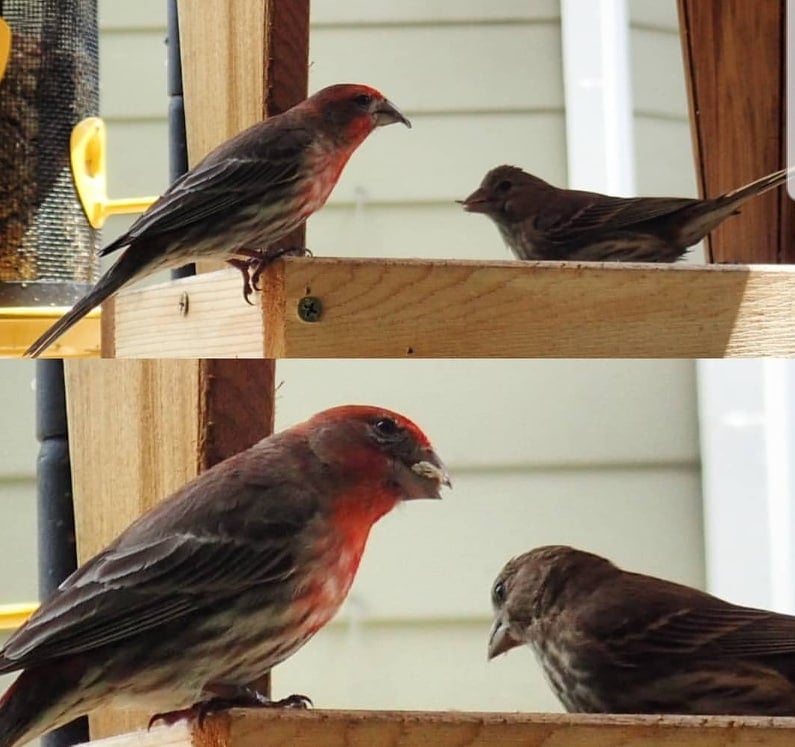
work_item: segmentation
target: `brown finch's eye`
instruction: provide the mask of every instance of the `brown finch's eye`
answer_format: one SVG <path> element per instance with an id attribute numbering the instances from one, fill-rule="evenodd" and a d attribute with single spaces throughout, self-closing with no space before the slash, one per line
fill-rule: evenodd
<path id="1" fill-rule="evenodd" d="M 504 602 L 505 598 L 505 587 L 503 581 L 498 581 L 494 586 L 492 592 L 492 599 L 495 606 L 500 606 Z"/>
<path id="2" fill-rule="evenodd" d="M 511 182 L 507 180 L 503 180 L 498 183 L 496 187 L 496 191 L 504 193 L 510 190 L 512 186 Z"/>
<path id="3" fill-rule="evenodd" d="M 367 108 L 371 104 L 372 100 L 371 96 L 367 94 L 358 94 L 353 99 L 355 103 L 359 106 L 363 108 Z"/>
<path id="4" fill-rule="evenodd" d="M 393 437 L 399 433 L 400 429 L 397 423 L 392 418 L 382 418 L 375 423 L 374 427 L 378 434 L 385 437 Z"/>

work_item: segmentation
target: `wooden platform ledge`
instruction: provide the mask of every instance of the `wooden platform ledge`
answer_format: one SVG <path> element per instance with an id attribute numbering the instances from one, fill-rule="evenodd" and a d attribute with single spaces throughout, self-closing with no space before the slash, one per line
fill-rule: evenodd
<path id="1" fill-rule="evenodd" d="M 115 354 L 119 357 L 417 357 L 750 357 L 795 355 L 795 265 L 658 266 L 543 262 L 497 262 L 315 258 L 290 258 L 277 262 L 263 277 L 262 307 L 249 307 L 242 301 L 240 273 L 229 269 L 122 294 L 116 304 Z M 302 303 L 305 320 L 298 315 Z"/>
<path id="2" fill-rule="evenodd" d="M 795 718 L 738 718 L 730 717 L 640 716 L 486 713 L 341 711 L 277 711 L 237 710 L 208 718 L 202 730 L 196 725 L 179 724 L 172 727 L 155 727 L 148 733 L 138 732 L 90 743 L 96 747 L 426 747 L 610 747 L 671 747 L 676 744 L 691 747 L 745 747 L 791 747 L 795 741 Z"/>

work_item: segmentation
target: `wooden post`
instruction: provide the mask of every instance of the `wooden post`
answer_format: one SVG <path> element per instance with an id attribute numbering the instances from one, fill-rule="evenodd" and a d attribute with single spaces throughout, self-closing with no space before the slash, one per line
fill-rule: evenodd
<path id="1" fill-rule="evenodd" d="M 702 196 L 716 196 L 783 167 L 786 147 L 785 94 L 785 0 L 679 0 L 680 25 L 688 86 L 695 152 Z M 783 188 L 754 199 L 742 208 L 742 215 L 713 231 L 709 243 L 709 257 L 713 262 L 764 263 L 795 263 L 795 206 Z"/>
<path id="2" fill-rule="evenodd" d="M 78 546 L 81 561 L 91 556 L 143 511 L 207 467 L 247 447 L 273 431 L 274 361 L 205 360 L 97 361 L 71 361 L 67 366 L 67 386 Z M 309 0 L 192 0 L 180 3 L 180 33 L 190 162 L 195 163 L 213 146 L 270 113 L 281 111 L 307 96 Z M 119 733 L 145 724 L 148 716 L 109 711 L 92 719 L 93 738 Z M 116 344 L 115 314 L 108 314 L 103 329 L 103 351 L 113 356 Z M 228 303 L 243 304 L 240 294 L 230 294 Z M 303 235 L 288 237 L 291 242 L 303 242 Z"/>

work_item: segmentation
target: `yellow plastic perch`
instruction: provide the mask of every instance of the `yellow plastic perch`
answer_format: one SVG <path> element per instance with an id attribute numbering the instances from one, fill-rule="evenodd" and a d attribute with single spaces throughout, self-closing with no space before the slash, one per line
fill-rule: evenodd
<path id="1" fill-rule="evenodd" d="M 101 228 L 108 216 L 114 214 L 140 213 L 146 210 L 157 197 L 145 197 L 111 200 L 107 194 L 106 163 L 106 129 L 104 121 L 98 117 L 90 117 L 79 122 L 72 130 L 70 145 L 72 170 L 77 192 L 84 210 L 91 226 L 96 229 Z"/>
<path id="2" fill-rule="evenodd" d="M 11 31 L 9 26 L 6 21 L 0 18 L 0 81 L 3 79 L 10 55 L 11 43 Z"/>

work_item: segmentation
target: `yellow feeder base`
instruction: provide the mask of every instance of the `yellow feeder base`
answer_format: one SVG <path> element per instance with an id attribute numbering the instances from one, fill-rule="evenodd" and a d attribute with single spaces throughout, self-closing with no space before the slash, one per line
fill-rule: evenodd
<path id="1" fill-rule="evenodd" d="M 23 624 L 33 613 L 37 609 L 38 605 L 33 602 L 28 604 L 14 604 L 0 605 L 0 631 L 7 630 L 15 630 Z"/>
<path id="2" fill-rule="evenodd" d="M 0 310 L 0 357 L 21 357 L 33 341 L 46 331 L 51 325 L 68 311 L 70 307 L 13 307 Z M 95 309 L 68 331 L 45 352 L 42 357 L 57 358 L 100 357 L 100 309 Z"/>

